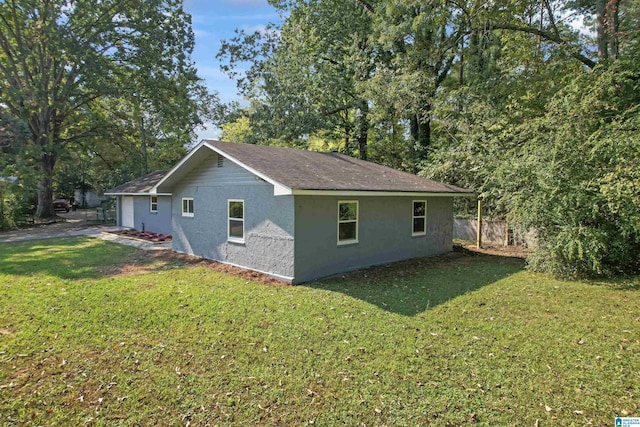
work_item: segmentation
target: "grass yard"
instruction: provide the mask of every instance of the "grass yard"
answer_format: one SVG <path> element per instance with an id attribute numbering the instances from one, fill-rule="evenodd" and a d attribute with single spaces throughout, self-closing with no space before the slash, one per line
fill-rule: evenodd
<path id="1" fill-rule="evenodd" d="M 524 271 L 520 262 L 493 257 L 457 255 L 375 269 L 307 286 L 277 286 L 255 283 L 206 268 L 158 258 L 149 258 L 132 248 L 83 237 L 0 245 L 0 425 L 358 425 L 416 426 L 421 425 L 613 425 L 615 416 L 640 416 L 640 278 L 601 283 L 561 282 Z M 127 264 L 149 263 L 144 269 Z"/>

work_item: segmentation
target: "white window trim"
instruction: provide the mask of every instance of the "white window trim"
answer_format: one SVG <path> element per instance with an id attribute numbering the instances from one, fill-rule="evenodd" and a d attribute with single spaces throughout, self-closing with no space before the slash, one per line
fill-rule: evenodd
<path id="1" fill-rule="evenodd" d="M 412 236 L 426 236 L 426 229 L 427 221 L 426 223 L 427 211 L 427 204 L 426 200 L 413 200 L 411 204 L 411 226 Z M 418 232 L 414 232 L 413 225 L 414 227 L 414 220 L 417 218 L 424 218 L 424 231 Z M 424 209 L 424 216 L 415 216 L 415 203 L 424 203 L 425 208 Z"/>
<path id="2" fill-rule="evenodd" d="M 158 211 L 158 196 L 156 195 L 151 195 L 149 196 L 150 204 L 149 208 L 151 213 L 157 213 Z M 154 197 L 156 199 L 155 204 L 153 201 Z M 155 210 L 153 207 L 154 203 L 155 205 Z"/>
<path id="3" fill-rule="evenodd" d="M 345 245 L 354 244 L 359 242 L 359 200 L 339 200 L 337 207 L 337 245 Z M 345 223 L 349 223 L 354 221 L 356 224 L 356 234 L 355 239 L 345 240 L 340 241 L 340 224 Z M 355 203 L 356 205 L 356 220 L 340 220 L 340 204 Z"/>
<path id="4" fill-rule="evenodd" d="M 228 241 L 238 243 L 245 243 L 245 218 L 246 214 L 245 209 L 245 204 L 243 199 L 228 199 L 227 207 L 227 211 Z M 230 217 L 229 207 L 231 202 L 241 202 L 243 209 L 243 218 L 234 218 Z M 230 223 L 231 220 L 242 221 L 242 238 L 235 237 L 230 235 L 231 226 Z"/>
<path id="5" fill-rule="evenodd" d="M 183 217 L 194 217 L 194 212 L 186 212 L 185 209 L 185 201 L 191 201 L 193 210 L 195 210 L 195 206 L 194 199 L 190 197 L 184 197 L 181 202 L 181 206 L 182 214 Z"/>

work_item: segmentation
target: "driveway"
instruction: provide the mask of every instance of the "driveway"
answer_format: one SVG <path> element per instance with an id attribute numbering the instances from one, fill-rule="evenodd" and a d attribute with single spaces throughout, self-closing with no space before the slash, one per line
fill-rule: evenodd
<path id="1" fill-rule="evenodd" d="M 85 209 L 65 213 L 57 213 L 58 217 L 55 222 L 44 224 L 38 224 L 30 228 L 0 232 L 0 244 L 18 242 L 41 239 L 80 236 L 89 236 L 98 238 L 147 250 L 156 250 L 171 249 L 171 242 L 159 244 L 130 239 L 111 232 L 127 229 L 124 227 L 102 224 L 97 221 L 97 216 L 96 209 Z"/>

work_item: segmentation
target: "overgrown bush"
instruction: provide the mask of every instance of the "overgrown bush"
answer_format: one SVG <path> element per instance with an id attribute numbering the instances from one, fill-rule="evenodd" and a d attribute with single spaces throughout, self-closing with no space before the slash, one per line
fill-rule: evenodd
<path id="1" fill-rule="evenodd" d="M 28 202 L 24 200 L 23 194 L 17 186 L 8 186 L 4 183 L 0 183 L 3 187 L 0 192 L 0 196 L 3 200 L 0 200 L 0 230 L 5 230 L 14 228 L 19 224 L 24 221 L 31 207 Z"/>
<path id="2" fill-rule="evenodd" d="M 537 230 L 540 246 L 530 260 L 531 268 L 567 277 L 640 273 L 640 166 L 640 69 L 614 66 L 598 69 L 580 76 L 549 103 L 546 115 L 522 126 L 519 130 L 523 145 L 510 153 L 510 158 L 500 167 L 500 179 L 505 189 L 505 199 L 510 209 L 512 220 Z"/>

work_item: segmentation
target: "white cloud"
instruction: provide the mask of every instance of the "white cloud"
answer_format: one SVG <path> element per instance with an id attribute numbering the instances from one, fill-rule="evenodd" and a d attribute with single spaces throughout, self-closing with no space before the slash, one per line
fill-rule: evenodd
<path id="1" fill-rule="evenodd" d="M 211 32 L 206 30 L 202 30 L 198 28 L 194 27 L 193 30 L 195 36 L 200 39 L 207 38 L 214 36 L 216 35 L 212 33 Z"/>
<path id="2" fill-rule="evenodd" d="M 276 35 L 280 33 L 280 31 L 275 29 L 269 29 L 266 25 L 262 24 L 257 24 L 259 25 L 244 25 L 243 24 L 242 29 L 248 33 L 249 33 L 257 32 L 264 36 L 269 35 Z"/>
<path id="3" fill-rule="evenodd" d="M 217 91 L 222 102 L 227 102 L 238 99 L 238 95 L 235 81 L 231 79 L 217 67 L 211 66 L 207 66 L 197 65 L 198 73 L 197 71 L 198 76 L 204 80 L 207 87 L 212 90 Z M 245 70 L 238 70 L 243 74 Z"/>
<path id="4" fill-rule="evenodd" d="M 202 127 L 195 130 L 196 135 L 196 139 L 198 142 L 204 139 L 219 139 L 221 135 L 221 131 L 218 127 L 211 123 L 204 123 Z"/>
<path id="5" fill-rule="evenodd" d="M 258 24 L 256 25 L 244 25 L 243 24 L 242 29 L 249 33 L 258 32 L 262 34 L 264 34 L 265 33 L 267 29 L 266 25 L 262 24 Z"/>
<path id="6" fill-rule="evenodd" d="M 595 33 L 594 28 L 589 26 L 585 25 L 585 16 L 576 12 L 566 11 L 560 14 L 560 18 L 559 21 L 564 23 L 568 25 L 572 28 L 577 31 L 583 36 L 591 37 L 595 37 Z"/>

